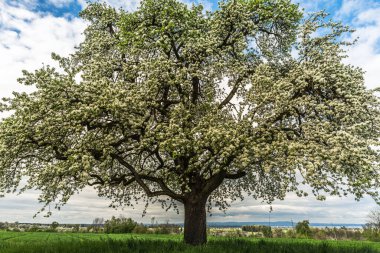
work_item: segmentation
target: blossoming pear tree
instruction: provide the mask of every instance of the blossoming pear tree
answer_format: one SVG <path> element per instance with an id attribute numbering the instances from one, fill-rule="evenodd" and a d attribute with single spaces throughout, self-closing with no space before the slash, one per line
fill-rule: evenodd
<path id="1" fill-rule="evenodd" d="M 18 82 L 35 87 L 32 93 L 16 93 L 2 103 L 1 110 L 12 113 L 0 122 L 0 194 L 37 188 L 40 192 L 40 201 L 47 204 L 55 203 L 58 209 L 86 186 L 93 186 L 100 196 L 109 198 L 114 206 L 130 205 L 138 201 L 161 201 L 164 208 L 184 206 L 184 241 L 196 245 L 206 243 L 206 210 L 212 206 L 226 208 L 231 200 L 242 198 L 246 195 L 268 202 L 285 197 L 287 192 L 295 192 L 301 196 L 306 195 L 304 185 L 308 185 L 317 199 L 324 199 L 326 195 L 343 195 L 352 194 L 358 199 L 368 194 L 378 201 L 379 173 L 379 98 L 364 87 L 363 70 L 344 63 L 349 42 L 343 40 L 350 31 L 347 27 L 329 20 L 323 12 L 307 16 L 289 0 L 222 0 L 215 12 L 204 11 L 201 5 L 188 6 L 177 0 L 143 0 L 138 10 L 131 12 L 116 10 L 104 4 L 92 3 L 80 15 L 89 23 L 84 33 L 85 39 L 69 57 L 53 56 L 60 64 L 60 69 L 46 66 L 33 72 L 25 72 Z"/>

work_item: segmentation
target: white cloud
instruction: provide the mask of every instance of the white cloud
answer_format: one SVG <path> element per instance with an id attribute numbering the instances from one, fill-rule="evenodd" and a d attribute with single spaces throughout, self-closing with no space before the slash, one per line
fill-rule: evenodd
<path id="1" fill-rule="evenodd" d="M 37 5 L 37 0 L 17 0 L 19 1 L 5 0 L 5 1 L 3 0 L 4 3 L 10 5 L 17 7 L 19 7 L 31 9 L 35 8 Z"/>
<path id="2" fill-rule="evenodd" d="M 277 200 L 271 205 L 273 209 L 271 216 L 272 221 L 298 221 L 306 219 L 310 220 L 313 223 L 351 223 L 360 224 L 365 223 L 369 210 L 376 208 L 376 204 L 371 198 L 365 198 L 359 202 L 355 201 L 353 197 L 342 198 L 336 197 L 327 197 L 327 201 L 317 201 L 314 197 L 300 198 L 291 192 L 283 201 Z M 219 211 L 214 210 L 214 214 L 209 221 L 268 221 L 270 205 L 259 202 L 248 197 L 246 197 L 244 201 L 234 202 L 231 207 L 227 210 L 225 214 Z"/>
<path id="3" fill-rule="evenodd" d="M 342 0 L 342 5 L 338 12 L 337 12 L 335 16 L 342 17 L 346 17 L 351 15 L 359 11 L 364 7 L 361 3 L 363 1 L 359 0 L 344 0 L 343 2 Z"/>
<path id="4" fill-rule="evenodd" d="M 106 0 L 102 2 L 104 2 L 111 6 L 112 6 L 118 9 L 119 8 L 121 8 L 127 11 L 133 11 L 137 10 L 137 9 L 140 5 L 141 0 L 129 0 L 125 1 L 115 0 Z"/>
<path id="5" fill-rule="evenodd" d="M 32 220 L 33 215 L 42 207 L 36 200 L 39 194 L 33 190 L 18 196 L 14 195 L 7 195 L 0 203 L 0 216 L 2 221 L 36 222 L 49 223 L 53 221 L 57 221 L 61 223 L 91 223 L 95 217 L 103 217 L 107 219 L 113 216 L 123 215 L 145 223 L 149 223 L 151 218 L 155 217 L 158 222 L 164 222 L 169 219 L 172 222 L 178 223 L 182 222 L 183 216 L 182 207 L 178 216 L 172 209 L 166 212 L 157 204 L 150 206 L 146 215 L 142 218 L 143 202 L 133 208 L 129 207 L 116 210 L 108 207 L 110 201 L 105 199 L 100 199 L 92 188 L 86 188 L 83 192 L 72 197 L 67 205 L 59 211 L 51 209 L 53 213 L 52 217 L 46 218 L 41 215 Z M 369 210 L 376 208 L 376 203 L 372 200 L 368 198 L 357 203 L 353 198 L 344 198 L 330 197 L 325 201 L 316 201 L 312 197 L 306 198 L 298 198 L 295 194 L 291 194 L 283 201 L 275 201 L 272 205 L 273 211 L 271 214 L 271 221 L 298 221 L 307 219 L 314 223 L 350 223 L 361 224 L 366 222 L 367 217 Z M 268 221 L 268 214 L 270 206 L 247 197 L 244 201 L 234 202 L 230 208 L 224 213 L 214 208 L 211 217 L 208 217 L 208 221 L 214 222 L 239 221 L 248 221 L 263 222 Z"/>
<path id="6" fill-rule="evenodd" d="M 357 44 L 349 48 L 348 57 L 345 62 L 361 68 L 366 72 L 365 77 L 365 83 L 367 87 L 371 89 L 380 86 L 380 81 L 378 77 L 378 74 L 380 70 L 380 25 L 380 2 L 371 0 L 366 1 L 356 0 L 343 0 L 339 8 L 332 14 L 332 18 L 349 25 L 357 31 L 351 35 L 351 40 L 359 38 Z M 294 0 L 297 3 L 308 12 L 318 11 L 323 9 L 330 10 L 337 7 L 337 2 L 326 0 L 313 1 L 305 0 Z"/>
<path id="7" fill-rule="evenodd" d="M 379 14 L 380 12 L 380 8 L 375 9 L 371 9 L 360 12 L 355 19 L 354 22 L 357 26 L 355 31 L 352 36 L 354 38 L 358 37 L 359 39 L 356 45 L 351 48 L 348 53 L 349 57 L 347 60 L 347 62 L 359 67 L 366 71 L 365 78 L 366 87 L 371 88 L 380 87 L 380 80 L 379 76 L 380 66 L 380 18 Z"/>
<path id="8" fill-rule="evenodd" d="M 55 64 L 50 57 L 52 51 L 62 55 L 67 55 L 73 51 L 74 46 L 79 44 L 83 38 L 82 33 L 86 24 L 81 20 L 75 17 L 70 21 L 64 18 L 47 15 L 38 14 L 28 10 L 24 6 L 14 7 L 0 1 L 0 15 L 1 19 L 0 34 L 0 70 L 1 79 L 0 82 L 0 97 L 10 96 L 12 90 L 25 90 L 26 88 L 17 84 L 16 80 L 21 74 L 22 69 L 32 70 L 42 66 L 42 63 L 49 64 Z"/>
<path id="9" fill-rule="evenodd" d="M 0 202 L 0 221 L 18 222 L 31 222 L 50 223 L 57 220 L 60 223 L 91 223 L 94 218 L 101 217 L 108 219 L 114 216 L 123 215 L 134 219 L 140 222 L 149 223 L 153 216 L 159 222 L 164 223 L 168 219 L 172 222 L 182 222 L 182 211 L 179 216 L 173 209 L 165 212 L 158 203 L 150 205 L 145 216 L 142 218 L 142 210 L 144 209 L 145 203 L 138 204 L 133 207 L 118 208 L 118 209 L 109 208 L 110 200 L 98 197 L 94 189 L 87 187 L 78 195 L 74 195 L 69 201 L 68 204 L 62 207 L 60 211 L 54 209 L 52 204 L 50 209 L 53 213 L 51 217 L 47 218 L 43 216 L 45 214 L 39 214 L 36 218 L 31 219 L 43 205 L 37 202 L 38 192 L 30 190 L 20 195 L 6 195 Z"/>
<path id="10" fill-rule="evenodd" d="M 343 0 L 340 9 L 336 12 L 334 16 L 339 18 L 342 19 L 348 18 L 349 19 L 350 17 L 357 16 L 357 14 L 369 9 L 373 9 L 379 7 L 380 5 L 379 1 L 368 0 L 364 1 L 360 0 Z"/>

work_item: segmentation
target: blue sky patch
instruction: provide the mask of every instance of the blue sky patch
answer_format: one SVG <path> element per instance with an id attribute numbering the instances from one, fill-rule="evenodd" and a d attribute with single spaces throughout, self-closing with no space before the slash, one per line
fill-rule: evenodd
<path id="1" fill-rule="evenodd" d="M 23 0 L 19 1 L 9 0 L 4 1 L 10 5 L 16 7 L 22 6 L 27 9 L 31 11 L 44 14 L 48 14 L 52 15 L 56 17 L 64 17 L 70 20 L 73 17 L 77 17 L 79 13 L 82 9 L 82 5 L 76 0 L 72 1 L 64 1 L 58 4 L 53 4 L 52 1 L 46 0 L 39 0 L 31 1 Z"/>

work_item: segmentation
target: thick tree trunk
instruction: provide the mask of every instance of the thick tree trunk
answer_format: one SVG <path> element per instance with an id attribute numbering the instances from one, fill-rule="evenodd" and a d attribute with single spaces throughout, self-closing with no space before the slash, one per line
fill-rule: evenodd
<path id="1" fill-rule="evenodd" d="M 206 224 L 206 200 L 202 199 L 203 200 L 191 201 L 186 201 L 184 204 L 185 209 L 184 232 L 184 237 L 185 243 L 193 245 L 199 245 L 207 243 Z"/>

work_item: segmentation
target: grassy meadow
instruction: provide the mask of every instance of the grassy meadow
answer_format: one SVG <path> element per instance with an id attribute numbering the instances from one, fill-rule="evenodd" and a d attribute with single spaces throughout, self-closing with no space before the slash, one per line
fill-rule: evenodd
<path id="1" fill-rule="evenodd" d="M 204 253 L 238 253 L 242 252 L 247 253 L 371 253 L 380 252 L 380 244 L 370 242 L 348 241 L 323 241 L 303 239 L 261 239 L 210 237 L 208 245 L 196 247 L 192 247 L 184 244 L 180 235 L 159 235 L 115 234 L 110 235 L 104 234 L 78 233 L 58 233 L 36 232 L 0 232 L 0 253 L 123 253 L 171 253 L 178 252 L 193 253 L 197 252 Z"/>

